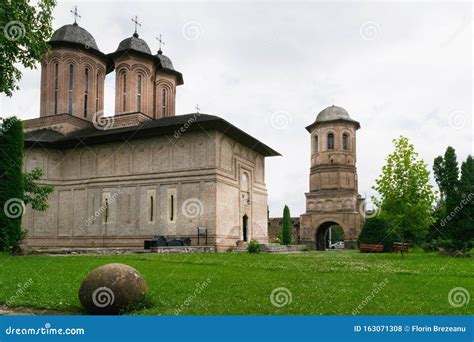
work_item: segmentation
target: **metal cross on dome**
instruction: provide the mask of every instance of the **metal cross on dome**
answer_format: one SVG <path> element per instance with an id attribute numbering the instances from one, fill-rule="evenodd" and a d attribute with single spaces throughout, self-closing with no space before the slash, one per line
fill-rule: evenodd
<path id="1" fill-rule="evenodd" d="M 159 48 L 160 52 L 162 48 L 162 45 L 165 45 L 165 43 L 162 39 L 162 35 L 160 34 L 159 33 L 159 37 L 154 37 L 158 40 L 159 44 Z"/>
<path id="2" fill-rule="evenodd" d="M 198 104 L 197 104 L 195 108 L 196 109 L 196 113 L 198 113 L 199 115 L 200 111 L 199 113 L 200 109 L 200 108 Z"/>
<path id="3" fill-rule="evenodd" d="M 74 10 L 75 11 L 71 10 L 70 9 L 70 14 L 71 12 L 74 16 L 74 24 L 77 24 L 77 18 L 81 18 L 81 17 L 78 13 L 77 9 L 77 5 L 75 5 Z"/>
<path id="4" fill-rule="evenodd" d="M 131 21 L 135 23 L 135 34 L 137 34 L 137 27 L 140 26 L 141 28 L 141 23 L 138 22 L 138 17 L 136 16 L 130 20 L 133 20 Z"/>

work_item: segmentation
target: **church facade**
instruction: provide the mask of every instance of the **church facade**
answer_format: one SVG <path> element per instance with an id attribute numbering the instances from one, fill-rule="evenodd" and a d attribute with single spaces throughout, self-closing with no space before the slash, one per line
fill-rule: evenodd
<path id="1" fill-rule="evenodd" d="M 26 248 L 77 247 L 142 247 L 145 240 L 157 235 L 168 238 L 191 239 L 191 244 L 196 245 L 199 231 L 207 231 L 209 245 L 215 245 L 218 251 L 232 248 L 243 242 L 253 240 L 267 244 L 267 193 L 265 185 L 265 158 L 279 155 L 276 151 L 219 117 L 198 112 L 184 115 L 175 115 L 176 87 L 183 84 L 183 77 L 160 49 L 157 54 L 153 54 L 145 41 L 135 33 L 121 42 L 115 52 L 107 54 L 101 52 L 91 34 L 76 23 L 62 27 L 55 32 L 50 40 L 51 50 L 41 63 L 41 93 L 40 118 L 25 120 L 25 171 L 38 167 L 44 171 L 43 183 L 54 185 L 54 191 L 49 198 L 49 208 L 42 213 L 27 207 L 23 219 L 23 227 L 27 233 L 24 243 Z M 104 116 L 104 86 L 105 76 L 115 72 L 115 111 L 113 116 Z"/>

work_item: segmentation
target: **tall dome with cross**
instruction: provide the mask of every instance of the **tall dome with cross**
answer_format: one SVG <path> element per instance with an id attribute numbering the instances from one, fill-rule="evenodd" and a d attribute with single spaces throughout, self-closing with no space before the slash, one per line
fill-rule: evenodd
<path id="1" fill-rule="evenodd" d="M 356 132 L 360 127 L 359 122 L 351 118 L 349 114 L 344 108 L 333 105 L 324 109 L 316 116 L 316 120 L 305 129 L 310 133 L 311 153 L 309 192 L 305 194 L 306 198 L 306 213 L 301 216 L 301 240 L 311 245 L 317 249 L 328 249 L 330 227 L 338 225 L 343 229 L 346 247 L 355 244 L 360 232 L 364 202 L 358 192 L 358 185 L 356 165 Z"/>

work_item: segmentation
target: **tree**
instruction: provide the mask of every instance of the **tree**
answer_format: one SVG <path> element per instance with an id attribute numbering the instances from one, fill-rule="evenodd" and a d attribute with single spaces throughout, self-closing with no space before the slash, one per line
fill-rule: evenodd
<path id="1" fill-rule="evenodd" d="M 31 69 L 35 68 L 36 64 L 49 49 L 47 42 L 52 33 L 52 12 L 56 3 L 55 0 L 38 0 L 36 5 L 30 5 L 28 0 L 3 0 L 0 5 L 0 26 L 2 30 L 0 37 L 0 71 L 0 93 L 4 93 L 8 96 L 11 96 L 13 91 L 19 89 L 17 84 L 22 75 L 18 65 Z"/>
<path id="2" fill-rule="evenodd" d="M 474 159 L 469 155 L 461 167 L 461 175 L 459 183 L 459 202 L 454 210 L 458 212 L 458 218 L 452 228 L 452 238 L 456 248 L 460 251 L 465 252 L 469 251 L 474 245 Z"/>
<path id="3" fill-rule="evenodd" d="M 374 203 L 381 209 L 383 217 L 390 224 L 391 230 L 395 233 L 404 241 L 408 241 L 419 242 L 426 234 L 433 220 L 432 213 L 432 205 L 435 200 L 435 195 L 429 182 L 429 173 L 423 160 L 419 159 L 418 155 L 413 146 L 406 137 L 401 136 L 393 140 L 395 151 L 387 156 L 386 163 L 382 169 L 382 173 L 376 181 L 376 185 L 372 188 L 380 194 L 380 198 L 373 198 Z"/>
<path id="4" fill-rule="evenodd" d="M 391 251 L 393 244 L 393 242 L 397 240 L 397 236 L 391 231 L 390 226 L 386 219 L 380 216 L 367 219 L 364 223 L 360 234 L 357 241 L 361 244 L 384 244 L 384 251 Z"/>
<path id="5" fill-rule="evenodd" d="M 23 212 L 24 202 L 24 180 L 22 171 L 23 163 L 23 131 L 22 122 L 13 116 L 4 120 L 0 132 L 0 250 L 11 250 L 22 239 L 21 226 L 21 217 Z"/>
<path id="6" fill-rule="evenodd" d="M 291 244 L 292 236 L 292 228 L 290 211 L 287 205 L 285 205 L 283 213 L 282 235 L 282 243 L 283 245 L 287 245 Z"/>
<path id="7" fill-rule="evenodd" d="M 49 207 L 47 200 L 49 195 L 54 189 L 51 185 L 40 185 L 36 182 L 41 179 L 43 175 L 43 170 L 39 168 L 35 168 L 29 172 L 23 175 L 24 179 L 24 201 L 25 205 L 31 204 L 33 210 L 44 211 Z"/>

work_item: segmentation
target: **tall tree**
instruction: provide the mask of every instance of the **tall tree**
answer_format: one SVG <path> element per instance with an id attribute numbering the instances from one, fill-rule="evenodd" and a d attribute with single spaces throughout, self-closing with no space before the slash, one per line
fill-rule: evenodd
<path id="1" fill-rule="evenodd" d="M 21 219 L 24 207 L 24 182 L 22 170 L 23 164 L 23 130 L 21 121 L 14 117 L 4 120 L 0 130 L 0 250 L 11 251 L 22 238 L 21 227 Z"/>
<path id="2" fill-rule="evenodd" d="M 52 14 L 56 1 L 54 0 L 38 0 L 34 6 L 27 0 L 2 0 L 0 3 L 0 27 L 2 31 L 0 35 L 0 92 L 5 94 L 11 97 L 13 91 L 19 89 L 17 84 L 22 75 L 18 65 L 31 69 L 36 67 L 36 64 L 49 49 L 47 42 L 52 33 Z"/>
<path id="3" fill-rule="evenodd" d="M 372 188 L 380 194 L 380 198 L 373 198 L 374 203 L 382 210 L 382 214 L 389 223 L 392 231 L 398 235 L 401 239 L 419 242 L 426 234 L 430 225 L 433 221 L 432 212 L 432 207 L 435 197 L 431 184 L 429 182 L 429 173 L 424 162 L 419 157 L 413 146 L 406 137 L 401 136 L 393 140 L 395 151 L 389 154 L 382 169 L 382 173 L 376 181 L 376 185 Z"/>
<path id="4" fill-rule="evenodd" d="M 461 175 L 459 183 L 460 197 L 460 201 L 454 210 L 458 210 L 459 219 L 456 221 L 456 225 L 453 226 L 452 235 L 457 249 L 463 251 L 469 251 L 474 245 L 474 161 L 473 157 L 469 155 L 461 167 Z"/>
<path id="5" fill-rule="evenodd" d="M 292 228 L 290 211 L 287 205 L 285 205 L 283 212 L 282 242 L 282 244 L 287 245 L 291 244 L 292 236 Z"/>

